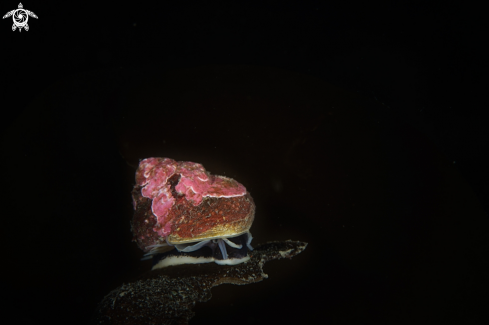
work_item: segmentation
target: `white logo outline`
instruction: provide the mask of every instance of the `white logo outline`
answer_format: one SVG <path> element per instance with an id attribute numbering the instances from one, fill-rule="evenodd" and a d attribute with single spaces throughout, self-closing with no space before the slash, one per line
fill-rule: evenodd
<path id="1" fill-rule="evenodd" d="M 11 15 L 14 23 L 12 26 L 12 31 L 15 31 L 17 27 L 18 28 L 20 33 L 23 27 L 27 32 L 29 29 L 29 27 L 27 23 L 29 15 L 30 16 L 37 19 L 38 19 L 38 16 L 36 15 L 31 11 L 23 9 L 23 7 L 22 3 L 19 3 L 18 8 L 11 11 L 4 15 L 3 19 L 10 17 Z"/>

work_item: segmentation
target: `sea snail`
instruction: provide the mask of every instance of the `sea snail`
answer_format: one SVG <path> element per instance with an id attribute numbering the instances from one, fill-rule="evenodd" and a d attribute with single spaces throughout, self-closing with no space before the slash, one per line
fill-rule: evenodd
<path id="1" fill-rule="evenodd" d="M 233 179 L 222 176 L 211 175 L 201 164 L 183 161 L 178 162 L 169 158 L 148 158 L 141 161 L 136 172 L 136 182 L 132 194 L 135 213 L 131 223 L 133 239 L 145 253 L 143 259 L 153 259 L 153 270 L 172 265 L 215 262 L 224 265 L 240 264 L 249 260 L 248 250 L 253 250 L 251 243 L 252 237 L 249 231 L 254 219 L 255 206 L 252 198 L 244 186 Z"/>

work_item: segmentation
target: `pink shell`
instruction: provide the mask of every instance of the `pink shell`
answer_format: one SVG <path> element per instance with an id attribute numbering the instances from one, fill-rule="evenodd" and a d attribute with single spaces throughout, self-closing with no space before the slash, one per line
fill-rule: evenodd
<path id="1" fill-rule="evenodd" d="M 148 251 L 147 246 L 163 243 L 168 236 L 177 241 L 204 237 L 216 233 L 217 229 L 229 229 L 230 233 L 237 232 L 242 228 L 247 230 L 251 225 L 254 215 L 254 204 L 251 197 L 243 185 L 230 178 L 212 175 L 206 171 L 202 165 L 194 162 L 178 162 L 169 158 L 148 158 L 141 161 L 136 172 L 136 184 L 133 191 L 133 201 L 136 212 L 132 222 L 132 227 L 135 239 L 143 250 Z"/>

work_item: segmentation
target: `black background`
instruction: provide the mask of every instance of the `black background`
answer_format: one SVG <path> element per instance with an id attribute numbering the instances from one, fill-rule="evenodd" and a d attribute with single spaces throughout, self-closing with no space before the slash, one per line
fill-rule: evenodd
<path id="1" fill-rule="evenodd" d="M 216 2 L 206 4 L 169 2 L 155 6 L 150 3 L 135 4 L 82 2 L 75 5 L 52 1 L 45 3 L 36 2 L 24 3 L 26 9 L 37 4 L 36 13 L 41 19 L 30 18 L 32 30 L 26 33 L 12 33 L 7 18 L 1 31 L 3 68 L 2 79 L 3 104 L 10 103 L 2 120 L 3 125 L 8 124 L 34 98 L 51 84 L 67 76 L 86 71 L 124 67 L 156 66 L 169 68 L 198 66 L 212 63 L 252 64 L 280 67 L 320 77 L 338 86 L 376 98 L 393 112 L 424 130 L 443 152 L 467 178 L 483 203 L 487 201 L 487 175 L 483 148 L 487 141 L 484 124 L 483 73 L 488 64 L 482 57 L 484 44 L 482 11 L 475 7 L 435 2 L 403 1 L 389 4 L 370 2 L 301 3 L 292 1 L 263 2 L 259 4 Z M 2 9 L 7 12 L 17 5 L 4 3 Z"/>
<path id="2" fill-rule="evenodd" d="M 132 173 L 140 151 L 129 158 L 117 142 L 119 122 L 123 113 L 117 109 L 120 99 L 102 95 L 131 84 L 140 85 L 163 72 L 211 65 L 247 65 L 277 68 L 318 78 L 375 103 L 374 115 L 407 124 L 441 152 L 450 168 L 466 180 L 484 210 L 478 212 L 482 217 L 472 224 L 472 228 L 487 229 L 488 194 L 486 104 L 484 71 L 488 66 L 481 53 L 485 43 L 482 26 L 484 11 L 480 8 L 437 2 L 402 1 L 388 4 L 373 3 L 266 1 L 256 4 L 232 2 L 166 2 L 156 5 L 148 2 L 103 4 L 29 1 L 22 4 L 40 18 L 29 18 L 30 31 L 11 32 L 11 18 L 2 20 L 0 28 L 2 68 L 1 87 L 2 168 L 5 175 L 3 242 L 2 293 L 9 302 L 2 317 L 16 317 L 11 323 L 34 324 L 50 319 L 50 323 L 83 323 L 96 302 L 107 292 L 144 270 L 144 266 L 132 266 L 128 275 L 118 271 L 112 278 L 109 273 L 137 262 L 137 249 L 131 246 L 127 219 L 117 225 L 117 215 L 130 215 L 131 178 L 124 176 Z M 290 313 L 290 320 L 311 322 L 328 321 L 332 323 L 427 322 L 454 320 L 467 324 L 481 324 L 485 317 L 482 313 L 488 295 L 479 296 L 488 283 L 474 280 L 466 293 L 463 281 L 451 292 L 455 298 L 451 303 L 433 302 L 437 307 L 427 305 L 383 312 L 383 301 L 406 299 L 416 294 L 388 290 L 389 281 L 377 280 L 387 288 L 370 284 L 369 275 L 346 276 L 337 284 L 325 289 L 321 298 L 307 288 L 315 284 L 313 274 L 303 285 L 302 295 L 288 298 L 297 302 L 297 310 L 288 306 L 280 313 Z M 72 243 L 86 240 L 86 231 L 64 232 L 64 227 L 40 216 L 57 215 L 56 222 L 64 215 L 83 216 L 89 209 L 76 208 L 68 193 L 60 198 L 61 189 L 68 181 L 64 174 L 56 175 L 51 162 L 56 161 L 63 172 L 73 159 L 83 170 L 75 181 L 87 192 L 101 179 L 108 179 L 115 190 L 95 197 L 118 204 L 117 209 L 101 202 L 96 215 L 110 215 L 107 220 L 97 220 L 97 226 L 111 235 L 93 242 L 86 250 L 70 250 Z M 263 316 L 248 311 L 252 303 L 241 308 L 230 306 L 217 287 L 214 301 L 197 306 L 197 313 L 207 318 L 195 319 L 196 323 L 212 322 L 212 312 L 228 309 L 242 316 L 238 322 L 258 323 L 274 320 Z M 478 262 L 457 271 L 453 278 L 475 279 L 487 262 L 487 239 L 483 237 L 460 254 Z M 266 289 L 231 287 L 225 294 L 237 294 L 243 289 L 262 296 Z M 352 279 L 365 297 L 340 287 Z M 341 259 L 325 244 L 332 265 L 342 265 Z M 83 273 L 72 269 L 73 254 L 84 263 Z M 327 304 L 338 299 L 338 309 L 330 308 L 321 315 L 322 298 Z M 4 1 L 0 7 L 3 14 L 17 7 L 17 3 Z M 291 232 L 284 237 L 274 234 L 273 239 L 307 239 Z M 89 229 L 93 220 L 87 219 L 75 225 L 80 229 Z M 39 224 L 31 223 L 27 215 L 46 220 Z M 422 293 L 428 301 L 443 293 Z M 39 110 L 46 103 L 58 103 L 45 112 Z M 342 275 L 341 266 L 325 275 Z M 366 292 L 378 290 L 382 292 L 371 297 Z M 296 260 L 280 263 L 283 269 Z M 30 173 L 47 173 L 31 178 Z M 47 139 L 60 141 L 46 145 Z M 71 132 L 82 129 L 94 132 Z M 386 128 L 397 129 L 397 123 Z M 115 242 L 125 246 L 119 250 Z M 308 302 L 314 311 L 305 308 Z M 401 147 L 399 151 L 414 152 Z"/>

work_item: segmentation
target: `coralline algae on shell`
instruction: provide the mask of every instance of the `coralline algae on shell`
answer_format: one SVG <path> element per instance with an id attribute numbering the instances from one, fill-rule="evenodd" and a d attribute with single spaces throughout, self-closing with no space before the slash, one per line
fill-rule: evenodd
<path id="1" fill-rule="evenodd" d="M 132 193 L 135 212 L 132 222 L 132 228 L 134 239 L 143 251 L 148 252 L 152 245 L 164 244 L 167 240 L 170 244 L 188 243 L 211 238 L 236 236 L 248 231 L 253 221 L 255 208 L 253 200 L 244 186 L 233 179 L 209 174 L 200 163 L 188 162 L 178 162 L 169 158 L 148 158 L 141 161 L 136 172 L 136 184 Z"/>

